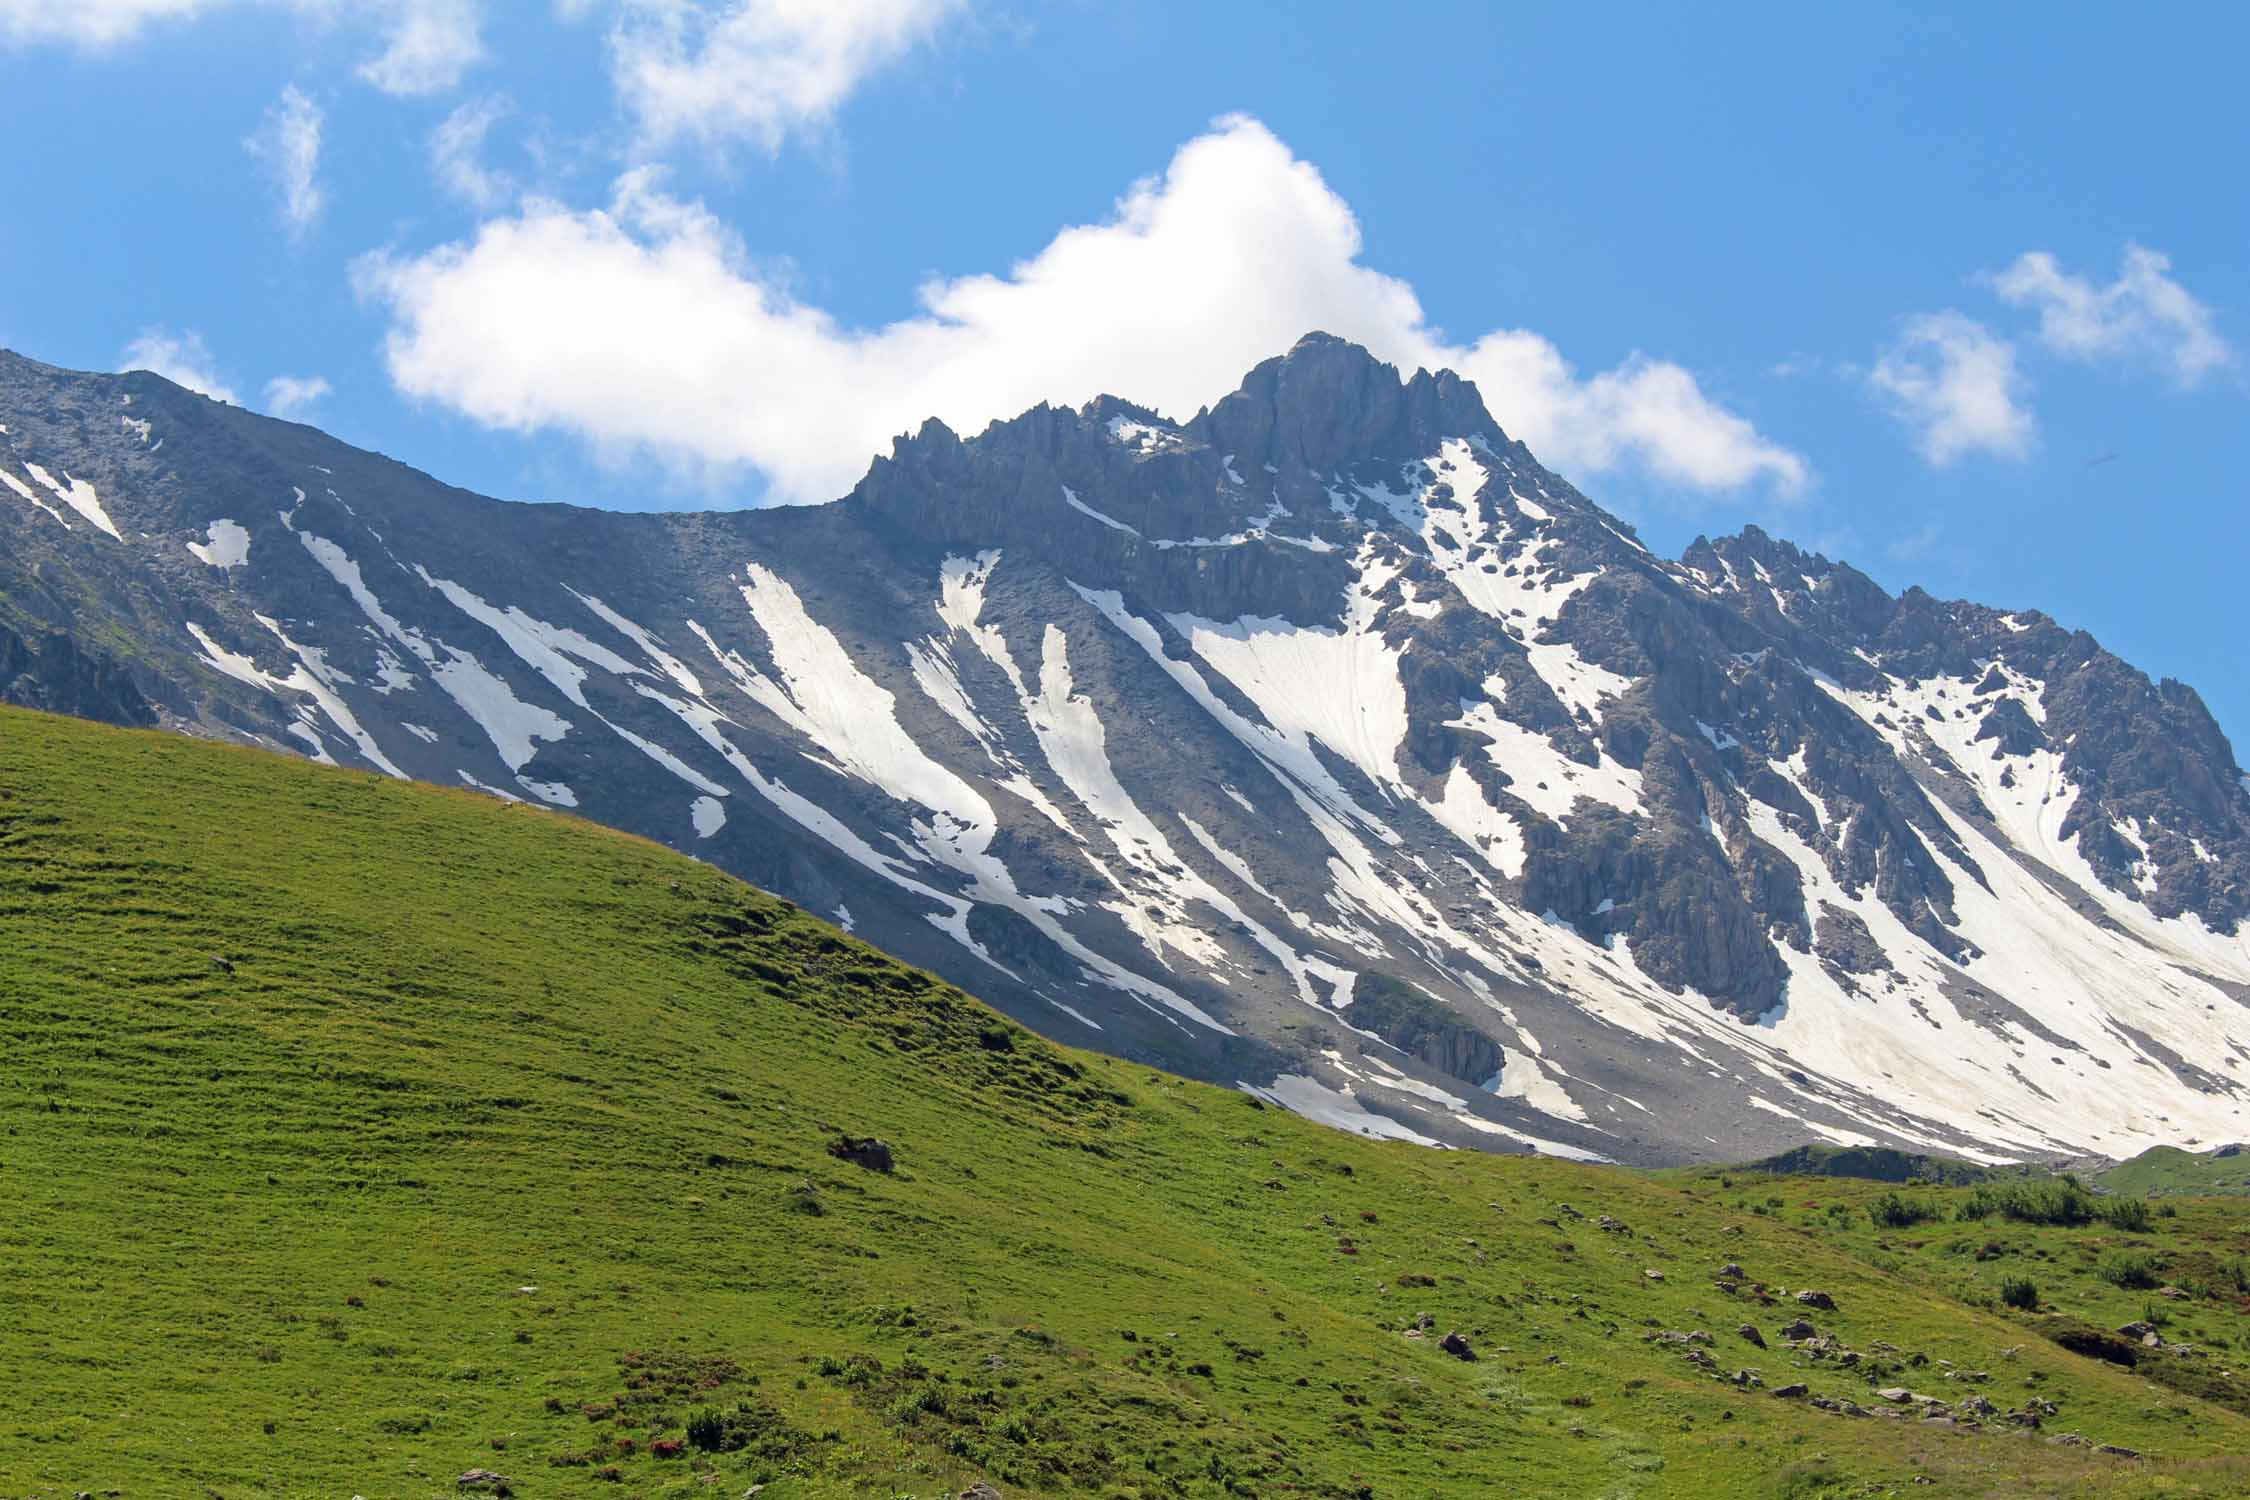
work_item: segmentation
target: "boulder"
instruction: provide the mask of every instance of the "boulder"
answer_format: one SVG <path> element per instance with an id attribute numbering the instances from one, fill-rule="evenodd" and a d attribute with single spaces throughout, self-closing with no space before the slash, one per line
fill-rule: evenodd
<path id="1" fill-rule="evenodd" d="M 1736 1329 L 1737 1335 L 1756 1347 L 1767 1348 L 1766 1342 L 1758 1329 L 1753 1324 L 1745 1322 Z"/>
<path id="2" fill-rule="evenodd" d="M 1810 1339 L 1818 1335 L 1815 1326 L 1805 1319 L 1799 1318 L 1784 1325 L 1779 1331 L 1779 1336 L 1787 1341 L 1794 1341 Z"/>
<path id="3" fill-rule="evenodd" d="M 1836 1307 L 1833 1297 L 1825 1291 L 1811 1290 L 1795 1292 L 1795 1300 L 1802 1305 L 1825 1311 L 1834 1311 Z"/>
<path id="4" fill-rule="evenodd" d="M 832 1142 L 828 1149 L 832 1156 L 869 1170 L 889 1173 L 894 1170 L 894 1156 L 891 1146 L 880 1139 L 870 1138 L 862 1139 L 845 1135 Z"/>
<path id="5" fill-rule="evenodd" d="M 456 1480 L 456 1489 L 463 1491 L 481 1491 L 497 1497 L 510 1497 L 513 1492 L 508 1478 L 494 1471 L 481 1468 L 472 1468 L 461 1473 Z"/>
<path id="6" fill-rule="evenodd" d="M 1458 1331 L 1449 1331 L 1439 1342 L 1440 1349 L 1452 1356 L 1465 1362 L 1473 1362 L 1477 1360 L 1477 1356 L 1468 1339 Z"/>
<path id="7" fill-rule="evenodd" d="M 1794 1383 L 1773 1388 L 1771 1394 L 1776 1397 L 1789 1398 L 1801 1398 L 1808 1394 L 1808 1386 L 1803 1383 Z"/>

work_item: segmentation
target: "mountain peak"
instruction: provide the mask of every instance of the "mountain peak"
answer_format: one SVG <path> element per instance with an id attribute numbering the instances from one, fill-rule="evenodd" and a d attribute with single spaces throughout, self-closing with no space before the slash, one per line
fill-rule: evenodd
<path id="1" fill-rule="evenodd" d="M 1216 447 L 1257 454 L 1287 471 L 1322 474 L 1365 459 L 1404 461 L 1427 455 L 1445 438 L 1482 437 L 1498 450 L 1513 446 L 1486 409 L 1474 385 L 1450 371 L 1419 371 L 1410 379 L 1361 345 L 1317 330 L 1300 338 L 1287 353 L 1262 362 L 1245 377 L 1239 388 L 1206 412 L 1200 422 Z"/>

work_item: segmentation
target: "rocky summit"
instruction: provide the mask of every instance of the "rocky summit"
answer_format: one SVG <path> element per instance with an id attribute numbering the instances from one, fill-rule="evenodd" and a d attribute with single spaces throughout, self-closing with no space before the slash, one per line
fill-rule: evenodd
<path id="1" fill-rule="evenodd" d="M 1056 1038 L 1224 1082 L 1343 1128 L 1412 1140 L 1643 1163 L 1748 1157 L 1814 1140 L 1998 1160 L 2135 1151 L 2250 1134 L 2250 782 L 2192 689 L 2150 679 L 2046 614 L 1887 593 L 1863 574 L 1750 529 L 1666 560 L 1503 432 L 1469 384 L 1448 373 L 1401 375 L 1354 345 L 1313 334 L 1185 424 L 1106 396 L 1077 411 L 1042 407 L 967 439 L 930 422 L 831 505 L 706 514 L 626 514 L 485 500 L 311 430 L 198 397 L 151 375 L 80 375 L 0 354 L 0 699 L 114 722 L 155 724 L 573 812 L 693 852 L 946 977 Z"/>

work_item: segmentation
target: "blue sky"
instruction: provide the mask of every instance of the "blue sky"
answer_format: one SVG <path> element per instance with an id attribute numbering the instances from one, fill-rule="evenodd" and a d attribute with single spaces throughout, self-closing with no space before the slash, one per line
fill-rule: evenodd
<path id="1" fill-rule="evenodd" d="M 1750 521 L 1858 564 L 1887 585 L 2051 611 L 2153 672 L 2193 682 L 2239 741 L 2250 729 L 2240 578 L 2250 502 L 2250 215 L 2236 84 L 2250 29 L 2239 8 L 1937 7 L 1396 5 L 1026 3 L 1022 0 L 377 0 L 0 0 L 0 107 L 10 224 L 0 236 L 0 344 L 69 367 L 157 366 L 495 495 L 637 508 L 750 504 L 840 493 L 890 434 L 935 411 L 959 427 L 1108 388 L 1182 416 L 1313 325 L 1365 340 L 1391 359 L 1456 363 L 1477 379 L 1502 423 L 1664 550 Z"/>

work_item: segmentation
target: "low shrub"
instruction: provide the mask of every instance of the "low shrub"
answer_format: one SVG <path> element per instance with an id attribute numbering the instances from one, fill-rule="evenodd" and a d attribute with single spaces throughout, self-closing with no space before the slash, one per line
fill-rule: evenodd
<path id="1" fill-rule="evenodd" d="M 2029 1278 L 2011 1277 L 2001 1283 L 2000 1298 L 2005 1305 L 2026 1311 L 2035 1311 L 2040 1303 L 2037 1284 Z"/>
<path id="2" fill-rule="evenodd" d="M 1901 1229 L 1938 1219 L 1941 1215 L 1936 1204 L 1926 1199 L 1908 1198 L 1894 1191 L 1884 1194 L 1869 1205 L 1868 1213 L 1873 1226 L 1878 1229 Z"/>
<path id="3" fill-rule="evenodd" d="M 2161 1284 L 2160 1267 L 2155 1258 L 2143 1252 L 2121 1251 L 2104 1256 L 2096 1272 L 2103 1281 L 2127 1290 L 2150 1290 Z"/>

